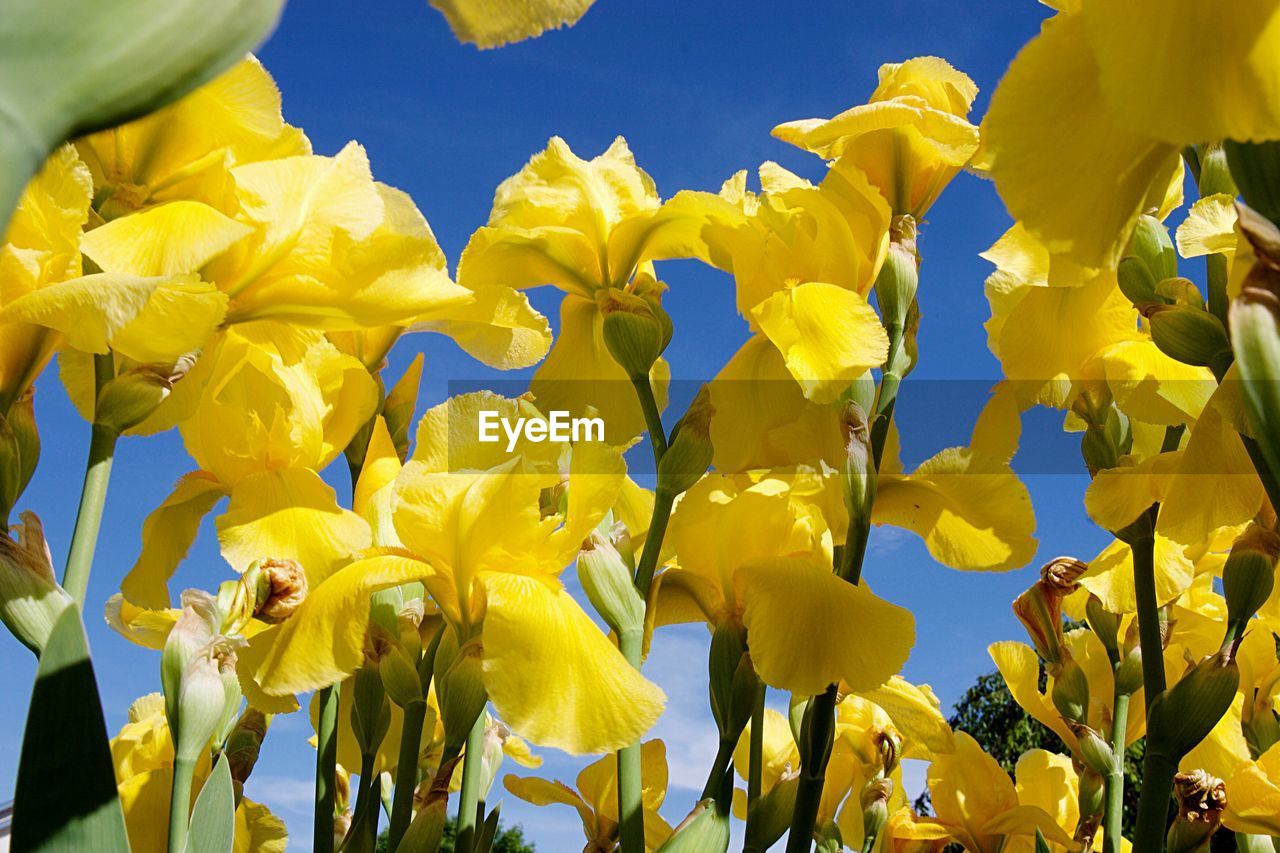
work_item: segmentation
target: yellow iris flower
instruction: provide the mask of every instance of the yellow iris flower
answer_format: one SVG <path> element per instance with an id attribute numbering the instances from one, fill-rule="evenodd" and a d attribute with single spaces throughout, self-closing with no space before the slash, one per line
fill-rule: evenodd
<path id="1" fill-rule="evenodd" d="M 260 323 L 228 332 L 204 361 L 208 374 L 192 385 L 197 399 L 181 429 L 185 447 L 201 469 L 182 477 L 173 493 L 143 522 L 143 550 L 121 586 L 126 599 L 152 609 L 168 606 L 167 580 L 192 544 L 201 519 L 225 496 L 230 502 L 216 524 L 223 557 L 239 572 L 260 559 L 291 559 L 304 567 L 311 589 L 371 543 L 370 527 L 360 516 L 339 507 L 333 490 L 317 474 L 343 450 L 356 430 L 369 420 L 377 407 L 377 388 L 359 361 L 341 354 L 319 332 Z"/>
<path id="2" fill-rule="evenodd" d="M 59 337 L 44 326 L 11 318 L 10 306 L 27 295 L 81 275 L 80 232 L 87 219 L 92 190 L 89 172 L 70 145 L 56 150 L 28 186 L 19 201 L 0 246 L 0 372 L 0 415 L 6 414 L 10 405 L 30 387 L 57 348 Z"/>
<path id="3" fill-rule="evenodd" d="M 582 853 L 606 853 L 615 849 L 618 837 L 617 755 L 611 753 L 587 766 L 578 774 L 575 784 L 576 790 L 561 782 L 532 777 L 505 776 L 503 782 L 507 791 L 520 799 L 538 806 L 561 804 L 577 809 L 587 841 Z M 645 831 L 645 846 L 647 850 L 657 850 L 671 834 L 673 828 L 657 813 L 666 796 L 668 777 L 665 743 L 656 739 L 644 742 L 641 747 L 642 777 L 641 798 Z"/>
<path id="4" fill-rule="evenodd" d="M 625 141 L 620 136 L 604 153 L 588 161 L 579 157 L 557 136 L 519 172 L 499 185 L 488 224 L 473 234 L 459 262 L 458 283 L 473 290 L 494 287 L 529 288 L 551 284 L 563 291 L 559 333 L 547 358 L 534 375 L 532 388 L 541 406 L 581 416 L 590 404 L 606 422 L 608 440 L 622 442 L 643 430 L 643 418 L 626 372 L 615 363 L 604 342 L 602 307 L 655 260 L 690 257 L 707 259 L 707 249 L 700 235 L 710 210 L 730 211 L 727 204 L 707 193 L 680 193 L 663 204 L 651 177 L 638 167 Z M 666 364 L 660 359 L 651 370 L 661 401 L 665 400 Z"/>
<path id="5" fill-rule="evenodd" d="M 894 214 L 908 214 L 921 219 L 946 185 L 979 149 L 979 131 L 966 117 L 978 90 L 972 80 L 939 57 L 919 57 L 879 67 L 879 83 L 866 104 L 855 106 L 830 119 L 809 119 L 784 123 L 774 128 L 774 136 L 835 162 L 840 169 L 851 167 L 862 170 L 888 201 Z"/>
<path id="6" fill-rule="evenodd" d="M 128 720 L 110 744 L 122 808 L 131 849 L 140 853 L 163 853 L 168 847 L 167 831 L 174 758 L 174 746 L 165 716 L 164 699 L 160 694 L 150 694 L 135 701 L 129 708 Z M 266 806 L 241 798 L 235 813 L 234 850 L 261 853 L 284 853 L 287 839 L 286 826 Z M 207 753 L 196 767 L 194 787 L 198 791 L 211 768 Z"/>
<path id="7" fill-rule="evenodd" d="M 1249 761 L 1227 779 L 1227 809 L 1223 816 L 1223 824 L 1235 832 L 1275 836 L 1280 836 L 1280 743 L 1273 746 L 1255 760 Z"/>
<path id="8" fill-rule="evenodd" d="M 1149 0 L 1118 5 L 1099 0 L 1086 0 L 1059 11 L 1015 58 L 993 96 L 983 127 L 986 157 L 996 185 L 1009 210 L 1051 250 L 1090 267 L 1114 266 L 1138 215 L 1149 207 L 1148 186 L 1182 165 L 1178 159 L 1182 146 L 1220 139 L 1259 140 L 1280 137 L 1280 120 L 1274 107 L 1280 94 L 1280 7 L 1272 0 L 1260 0 L 1226 14 L 1219 8 L 1192 0 L 1170 4 Z"/>
<path id="9" fill-rule="evenodd" d="M 763 194 L 746 190 L 746 172 L 740 172 L 725 183 L 718 198 L 733 208 L 734 216 L 719 215 L 703 229 L 712 263 L 734 275 L 739 313 L 748 320 L 753 335 L 711 388 L 721 426 L 741 413 L 734 404 L 742 394 L 786 395 L 791 389 L 770 376 L 738 375 L 732 368 L 751 361 L 753 352 L 771 345 L 806 398 L 823 403 L 832 402 L 858 375 L 885 362 L 889 339 L 866 297 L 884 260 L 888 245 L 890 210 L 879 193 L 857 168 L 834 167 L 819 187 L 775 165 L 767 162 L 759 171 Z M 747 388 L 724 388 L 739 382 Z M 722 413 L 719 397 L 728 404 Z M 749 421 L 737 421 L 736 431 Z"/>
<path id="10" fill-rule="evenodd" d="M 945 828 L 952 840 L 974 853 L 996 853 L 1014 846 L 1023 850 L 1032 850 L 1037 828 L 1053 849 L 1073 850 L 1072 836 L 1059 822 L 1059 816 L 1067 814 L 1075 796 L 1069 781 L 1074 776 L 1069 759 L 1035 750 L 1023 757 L 1018 766 L 1020 785 L 965 732 L 955 732 L 955 753 L 937 756 L 929 767 L 927 782 L 935 818 L 920 820 Z M 1048 811 L 1040 804 L 1045 798 L 1041 794 L 1048 794 L 1051 806 L 1061 803 L 1064 808 Z"/>
<path id="11" fill-rule="evenodd" d="M 820 514 L 813 507 L 793 497 L 789 483 L 769 476 L 757 482 L 715 474 L 703 478 L 682 497 L 673 513 L 667 538 L 677 563 L 660 574 L 657 616 L 659 624 L 695 621 L 745 630 L 753 665 L 760 678 L 769 685 L 804 695 L 818 694 L 830 683 L 843 679 L 855 690 L 872 690 L 887 681 L 904 664 L 914 639 L 914 620 L 908 612 L 875 596 L 865 587 L 847 583 L 832 572 L 831 536 Z M 822 631 L 807 630 L 816 623 Z"/>

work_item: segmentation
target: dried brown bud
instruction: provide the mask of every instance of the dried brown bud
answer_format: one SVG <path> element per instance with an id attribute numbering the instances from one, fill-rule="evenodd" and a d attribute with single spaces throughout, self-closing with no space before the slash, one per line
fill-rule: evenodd
<path id="1" fill-rule="evenodd" d="M 1063 662 L 1062 600 L 1078 588 L 1077 580 L 1088 567 L 1085 563 L 1070 557 L 1058 557 L 1048 562 L 1041 570 L 1041 579 L 1013 602 L 1013 611 L 1026 629 L 1039 655 L 1053 670 Z"/>
<path id="2" fill-rule="evenodd" d="M 266 582 L 266 593 L 255 609 L 255 616 L 267 622 L 274 623 L 282 622 L 294 613 L 306 597 L 308 592 L 308 584 L 305 572 L 297 562 L 290 560 L 268 559 L 259 564 Z"/>
<path id="3" fill-rule="evenodd" d="M 1227 796 L 1224 782 L 1206 771 L 1198 769 L 1187 773 L 1177 773 L 1174 778 L 1174 791 L 1179 805 L 1179 819 L 1195 822 L 1208 822 L 1217 823 L 1227 803 Z"/>

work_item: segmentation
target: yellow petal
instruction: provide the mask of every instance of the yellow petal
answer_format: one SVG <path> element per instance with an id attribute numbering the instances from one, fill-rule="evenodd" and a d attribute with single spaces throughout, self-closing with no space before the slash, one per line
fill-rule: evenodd
<path id="1" fill-rule="evenodd" d="M 105 618 L 108 624 L 122 636 L 139 645 L 156 650 L 162 650 L 169 633 L 183 611 L 172 608 L 155 610 L 137 606 L 119 594 L 114 594 L 108 601 L 105 608 Z"/>
<path id="2" fill-rule="evenodd" d="M 159 205 L 112 220 L 87 232 L 82 241 L 82 251 L 105 272 L 136 276 L 170 276 L 196 273 L 209 261 L 252 233 L 252 228 L 228 217 L 211 206 L 193 201 L 180 200 Z"/>
<path id="3" fill-rule="evenodd" d="M 1163 499 L 1181 456 L 1177 451 L 1161 454 L 1129 464 L 1099 471 L 1086 490 L 1085 507 L 1091 519 L 1105 530 L 1118 531 L 1131 524 L 1154 503 Z"/>
<path id="4" fill-rule="evenodd" d="M 1040 665 L 1034 649 L 1023 643 L 1012 641 L 1000 641 L 989 646 L 988 651 L 1012 696 L 1019 706 L 1036 720 L 1050 729 L 1068 744 L 1076 744 L 1075 738 L 1047 696 L 1038 688 Z"/>
<path id="5" fill-rule="evenodd" d="M 211 285 L 189 276 L 144 278 L 103 272 L 56 284 L 31 293 L 0 311 L 0 319 L 36 323 L 64 333 L 70 346 L 87 352 L 106 353 L 109 347 L 136 361 L 169 363 L 205 344 L 225 315 L 227 299 Z"/>
<path id="6" fill-rule="evenodd" d="M 922 536 L 933 558 L 953 568 L 987 571 L 1003 571 L 1024 565 L 1033 557 L 1037 545 L 1034 537 L 1035 519 L 1028 492 L 1007 463 L 966 448 L 947 448 L 923 463 L 910 475 L 885 477 L 878 486 L 872 517 L 874 523 L 904 527 Z"/>
<path id="7" fill-rule="evenodd" d="M 1133 583 L 1133 564 L 1131 547 L 1116 539 L 1092 560 L 1087 571 L 1080 579 L 1081 585 L 1099 597 L 1107 610 L 1117 613 L 1136 613 L 1137 606 Z M 1154 554 L 1157 600 L 1162 605 L 1179 597 L 1190 585 L 1194 575 L 1194 564 L 1185 554 L 1183 547 L 1157 533 Z"/>
<path id="8" fill-rule="evenodd" d="M 1228 779 L 1250 760 L 1250 748 L 1242 731 L 1241 717 L 1244 698 L 1242 694 L 1237 694 L 1227 712 L 1221 716 L 1207 736 L 1188 752 L 1179 763 L 1179 769 L 1185 772 L 1202 769 L 1219 778 Z"/>
<path id="9" fill-rule="evenodd" d="M 224 486 L 208 474 L 199 471 L 183 476 L 170 495 L 143 523 L 141 554 L 122 582 L 121 589 L 126 599 L 138 606 L 156 610 L 167 608 L 169 604 L 167 582 L 193 543 L 203 518 L 226 493 Z"/>
<path id="10" fill-rule="evenodd" d="M 1234 197 L 1225 193 L 1219 193 L 1198 199 L 1191 208 L 1186 219 L 1176 230 L 1176 240 L 1179 253 L 1184 259 L 1218 253 L 1230 255 L 1234 253 L 1237 240 L 1235 228 L 1237 218 Z"/>
<path id="11" fill-rule="evenodd" d="M 636 740 L 655 723 L 666 700 L 663 692 L 629 666 L 614 646 L 555 579 L 545 583 L 535 578 L 493 573 L 484 577 L 489 602 L 483 630 L 484 655 L 483 674 L 485 685 L 499 715 L 515 731 L 536 744 L 560 748 L 573 754 L 609 751 Z"/>
<path id="12" fill-rule="evenodd" d="M 486 364 L 502 369 L 515 369 L 534 365 L 548 352 L 552 339 L 548 320 L 530 306 L 526 295 L 507 287 L 496 284 L 475 289 L 472 300 L 429 312 L 417 318 L 413 330 L 437 331 L 450 337 L 466 352 Z"/>
<path id="13" fill-rule="evenodd" d="M 1031 749 L 1018 759 L 1015 771 L 1016 785 L 1020 805 L 1037 807 L 1053 818 L 1054 826 L 1067 827 L 1074 831 L 1079 815 L 1078 795 L 1079 781 L 1070 757 L 1053 753 L 1043 749 Z"/>
<path id="14" fill-rule="evenodd" d="M 618 820 L 617 769 L 616 755 L 609 755 L 585 767 L 577 776 L 576 783 L 584 799 L 597 814 L 616 824 Z M 642 802 L 646 815 L 660 806 L 664 800 L 668 781 L 668 773 L 665 744 L 660 739 L 645 741 L 641 746 L 641 756 Z"/>
<path id="15" fill-rule="evenodd" d="M 1088 24 L 1089 39 L 1101 72 L 1102 91 L 1114 113 L 1130 127 L 1178 146 L 1214 139 L 1260 140 L 1280 137 L 1280 119 L 1274 109 L 1280 98 L 1280 6 L 1273 0 L 1252 0 L 1227 10 L 1189 0 L 1172 3 L 1146 0 L 1118 5 L 1098 0 L 1085 0 L 1082 17 Z"/>
<path id="16" fill-rule="evenodd" d="M 914 641 L 914 619 L 908 611 L 880 599 L 866 589 L 843 580 L 823 566 L 808 560 L 774 559 L 739 569 L 745 604 L 743 616 L 754 665 L 762 680 L 770 685 L 804 695 L 820 694 L 828 684 L 843 678 L 853 690 L 872 690 L 886 682 L 905 662 Z M 806 632 L 805 625 L 823 624 L 821 632 Z"/>
<path id="17" fill-rule="evenodd" d="M 988 822 L 1019 806 L 1013 779 L 965 732 L 956 732 L 956 753 L 937 756 L 928 769 L 927 782 L 933 808 L 940 821 L 957 830 L 956 839 L 969 850 L 999 849 L 999 839 L 985 838 L 983 830 Z"/>
<path id="18" fill-rule="evenodd" d="M 571 418 L 589 416 L 588 407 L 593 407 L 605 425 L 605 440 L 611 444 L 621 444 L 641 433 L 646 425 L 633 387 L 625 370 L 615 362 L 603 339 L 603 316 L 595 301 L 568 294 L 561 303 L 561 321 L 558 335 L 546 359 L 534 374 L 530 387 L 542 411 L 568 411 Z M 669 370 L 665 361 L 659 360 L 649 372 L 660 409 L 665 408 Z"/>
<path id="19" fill-rule="evenodd" d="M 167 828 L 171 790 L 173 783 L 173 771 L 170 765 L 133 776 L 120 783 L 118 793 L 128 835 L 130 849 L 140 851 L 158 851 L 167 849 Z"/>
<path id="20" fill-rule="evenodd" d="M 763 332 L 782 353 L 788 369 L 799 383 L 806 397 L 820 403 L 832 403 L 859 375 L 883 364 L 888 352 L 888 339 L 875 311 L 860 294 L 831 284 L 809 282 L 779 291 L 752 309 L 752 315 Z"/>
<path id="21" fill-rule="evenodd" d="M 928 685 L 914 686 L 899 675 L 895 675 L 875 690 L 860 692 L 860 696 L 871 701 L 884 710 L 906 739 L 903 757 L 927 759 L 934 754 L 954 751 L 954 738 L 950 726 L 940 711 L 940 702 Z"/>
<path id="22" fill-rule="evenodd" d="M 535 777 L 519 777 L 508 773 L 503 779 L 503 786 L 512 795 L 533 805 L 542 806 L 553 804 L 567 805 L 577 810 L 585 832 L 590 840 L 593 834 L 595 819 L 592 810 L 575 791 L 563 783 Z"/>
<path id="23" fill-rule="evenodd" d="M 354 672 L 364 660 L 364 647 L 370 612 L 370 595 L 376 591 L 418 580 L 431 573 L 430 566 L 418 560 L 399 556 L 384 555 L 358 560 L 335 572 L 311 590 L 296 611 L 274 633 L 254 636 L 249 645 L 265 641 L 270 647 L 249 675 L 268 693 L 275 695 L 296 694 L 338 683 Z"/>
<path id="24" fill-rule="evenodd" d="M 1197 418 L 1217 386 L 1212 374 L 1207 368 L 1183 364 L 1162 352 L 1150 339 L 1125 341 L 1106 348 L 1097 355 L 1103 372 L 1119 407 L 1132 418 L 1150 424 L 1175 425 L 1189 422 Z"/>
<path id="25" fill-rule="evenodd" d="M 298 468 L 285 468 L 252 475 L 240 481 L 232 490 L 226 512 L 217 518 L 216 526 L 223 556 L 237 571 L 244 571 L 254 561 L 269 559 L 291 559 L 303 566 L 312 589 L 358 552 L 372 544 L 369 525 L 356 514 L 339 506 L 334 491 L 313 470 Z"/>
<path id="26" fill-rule="evenodd" d="M 1013 217 L 1024 224 L 1053 254 L 1061 253 L 1088 267 L 1114 266 L 1152 186 L 1175 167 L 1180 146 L 1160 142 L 1143 133 L 1134 131 L 1107 108 L 1083 15 L 1058 15 L 1046 23 L 1040 34 L 1020 50 L 994 94 L 984 124 L 984 139 L 996 187 Z M 1151 46 L 1160 44 L 1148 35 L 1143 36 Z"/>
<path id="27" fill-rule="evenodd" d="M 287 829 L 283 821 L 275 815 L 264 805 L 242 798 L 236 810 L 234 837 L 232 853 L 285 853 L 287 842 Z"/>
<path id="28" fill-rule="evenodd" d="M 460 0 L 430 0 L 432 6 L 445 16 L 456 38 L 463 42 L 473 44 L 482 49 L 496 47 L 540 35 L 545 31 L 575 24 L 590 7 L 595 0 L 522 0 L 483 0 L 479 3 Z"/>
<path id="29" fill-rule="evenodd" d="M 1226 781 L 1228 800 L 1227 810 L 1223 816 L 1223 823 L 1232 831 L 1274 836 L 1280 836 L 1280 745 L 1274 745 L 1255 761 L 1247 762 Z"/>

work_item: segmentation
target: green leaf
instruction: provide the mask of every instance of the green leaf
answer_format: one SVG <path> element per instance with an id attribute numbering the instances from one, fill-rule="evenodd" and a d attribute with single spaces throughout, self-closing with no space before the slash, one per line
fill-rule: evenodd
<path id="1" fill-rule="evenodd" d="M 234 791 L 228 761 L 223 755 L 218 760 L 196 799 L 191 818 L 189 834 L 186 849 L 187 853 L 230 853 L 234 842 L 235 810 Z"/>
<path id="2" fill-rule="evenodd" d="M 55 147 L 74 136 L 124 123 L 168 104 L 230 67 L 264 38 L 275 25 L 285 0 L 5 0 L 0 18 L 0 234 L 26 183 Z"/>
<path id="3" fill-rule="evenodd" d="M 15 794 L 12 845 L 13 853 L 68 853 L 91 850 L 97 853 L 128 853 L 129 845 L 119 800 L 107 732 L 86 639 L 77 608 L 66 608 L 53 626 L 38 666 L 23 742 Z"/>

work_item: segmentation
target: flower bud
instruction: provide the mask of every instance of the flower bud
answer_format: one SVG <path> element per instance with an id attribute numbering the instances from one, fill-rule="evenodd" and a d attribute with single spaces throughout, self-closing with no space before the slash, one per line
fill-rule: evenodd
<path id="1" fill-rule="evenodd" d="M 645 605 L 634 585 L 633 573 L 612 543 L 593 532 L 584 543 L 577 562 L 577 574 L 587 598 L 609 627 L 619 634 L 643 630 Z"/>
<path id="2" fill-rule="evenodd" d="M 1051 692 L 1051 697 L 1055 707 L 1065 720 L 1082 723 L 1087 719 L 1089 692 L 1088 680 L 1083 670 L 1075 660 L 1068 655 L 1064 655 L 1061 665 L 1054 675 L 1054 681 Z"/>
<path id="3" fill-rule="evenodd" d="M 426 693 L 415 662 L 399 643 L 392 643 L 378 661 L 377 665 L 382 684 L 387 696 L 401 708 L 405 708 L 414 703 L 425 701 Z"/>
<path id="4" fill-rule="evenodd" d="M 1127 256 L 1120 261 L 1117 270 L 1117 280 L 1121 291 L 1134 305 L 1161 301 L 1156 290 L 1156 280 L 1144 260 L 1136 256 Z"/>
<path id="5" fill-rule="evenodd" d="M 1189 279 L 1179 276 L 1163 279 L 1156 284 L 1157 301 L 1174 307 L 1186 307 L 1201 310 L 1205 309 L 1205 302 L 1197 286 Z"/>
<path id="6" fill-rule="evenodd" d="M 209 643 L 190 659 L 181 676 L 177 694 L 177 726 L 170 718 L 170 729 L 174 737 L 176 761 L 195 762 L 207 748 L 210 742 L 226 725 L 226 721 L 238 710 L 240 700 L 239 683 L 235 675 L 236 656 L 229 643 L 222 637 Z"/>
<path id="7" fill-rule="evenodd" d="M 851 525 L 868 522 L 876 488 L 876 473 L 872 457 L 869 425 L 865 410 L 855 402 L 848 401 L 843 404 L 840 414 L 840 425 L 845 451 L 842 469 L 842 480 L 844 488 L 844 498 Z"/>
<path id="8" fill-rule="evenodd" d="M 1079 757 L 1085 765 L 1100 775 L 1107 777 L 1113 770 L 1118 759 L 1111 747 L 1096 730 L 1087 725 L 1070 719 L 1067 724 L 1079 743 Z"/>
<path id="9" fill-rule="evenodd" d="M 391 717 L 390 707 L 378 669 L 378 665 L 368 663 L 355 672 L 350 723 L 355 739 L 363 756 L 375 754 L 390 727 Z"/>
<path id="10" fill-rule="evenodd" d="M 762 793 L 754 803 L 749 805 L 744 850 L 767 850 L 782 837 L 789 827 L 793 813 L 798 786 L 799 769 L 786 770 L 769 790 Z"/>
<path id="11" fill-rule="evenodd" d="M 1105 791 L 1106 781 L 1104 776 L 1086 765 L 1079 770 L 1079 791 L 1077 799 L 1080 817 L 1073 837 L 1079 844 L 1081 850 L 1093 850 L 1093 840 L 1101 821 L 1105 805 Z"/>
<path id="12" fill-rule="evenodd" d="M 240 792 L 254 769 L 260 753 L 261 746 L 272 717 L 250 706 L 241 715 L 226 740 L 224 749 L 233 781 Z"/>
<path id="13" fill-rule="evenodd" d="M 870 781 L 861 793 L 861 803 L 863 810 L 863 829 L 865 838 L 873 838 L 877 836 L 887 821 L 889 812 L 888 801 L 893 791 L 893 779 L 883 777 Z"/>
<path id="14" fill-rule="evenodd" d="M 1208 849 L 1211 836 L 1219 828 L 1222 813 L 1227 806 L 1227 793 L 1223 781 L 1202 770 L 1195 770 L 1188 773 L 1179 773 L 1174 776 L 1173 784 L 1175 799 L 1178 805 L 1178 815 L 1167 833 L 1167 853 L 1195 853 Z"/>
<path id="15" fill-rule="evenodd" d="M 139 424 L 151 415 L 169 397 L 175 383 L 185 375 L 194 362 L 194 357 L 184 357 L 172 365 L 139 365 L 124 372 L 107 382 L 98 395 L 94 412 L 94 424 L 119 434 Z"/>
<path id="16" fill-rule="evenodd" d="M 710 401 L 709 389 L 705 384 L 699 391 L 682 418 L 677 423 L 673 429 L 670 443 L 658 466 L 657 490 L 673 497 L 682 493 L 699 480 L 711 465 L 713 449 L 710 433 L 710 423 L 715 411 Z"/>
<path id="17" fill-rule="evenodd" d="M 203 590 L 190 589 L 183 592 L 181 597 L 182 611 L 166 639 L 161 658 L 161 681 L 166 707 L 166 714 L 171 730 L 177 731 L 180 713 L 178 703 L 184 673 L 191 661 L 211 644 L 217 635 L 220 620 L 215 599 Z"/>
<path id="18" fill-rule="evenodd" d="M 0 532 L 0 618 L 17 639 L 38 655 L 42 652 L 57 619 L 65 609 L 73 604 L 72 599 L 56 582 L 48 546 L 44 537 L 41 522 L 34 513 L 28 511 L 21 514 L 22 523 L 13 528 L 14 538 Z"/>
<path id="19" fill-rule="evenodd" d="M 1245 276 L 1238 296 L 1232 300 L 1229 311 L 1231 335 L 1248 419 L 1259 450 L 1272 471 L 1280 471 L 1280 227 L 1250 208 L 1237 203 L 1238 227 L 1257 257 Z"/>
<path id="20" fill-rule="evenodd" d="M 1252 208 L 1275 223 L 1280 223 L 1280 140 L 1255 143 L 1227 140 L 1223 142 L 1223 148 L 1233 180 L 1245 202 Z"/>
<path id="21" fill-rule="evenodd" d="M 1228 612 L 1227 616 L 1229 640 L 1237 642 L 1243 635 L 1245 625 L 1270 597 L 1274 584 L 1276 562 L 1280 554 L 1280 535 L 1259 525 L 1252 524 L 1235 540 L 1223 569 L 1222 581 Z"/>
<path id="22" fill-rule="evenodd" d="M 708 662 L 710 702 L 722 741 L 736 742 L 750 718 L 759 682 L 745 644 L 745 634 L 741 628 L 729 625 L 717 625 L 713 631 Z"/>
<path id="23" fill-rule="evenodd" d="M 674 830 L 671 836 L 659 849 L 660 853 L 726 853 L 730 840 L 730 823 L 727 810 L 713 799 L 709 798 L 699 802 L 689 814 Z"/>
<path id="24" fill-rule="evenodd" d="M 1148 718 L 1147 749 L 1176 762 L 1203 740 L 1229 709 L 1239 687 L 1239 673 L 1236 663 L 1229 655 L 1220 652 L 1203 661 L 1151 702 Z"/>
<path id="25" fill-rule="evenodd" d="M 606 346 L 616 362 L 633 378 L 647 378 L 651 368 L 665 350 L 671 339 L 673 330 L 671 321 L 661 305 L 660 295 L 665 286 L 644 277 L 640 290 L 609 288 L 599 291 L 597 299 L 603 318 L 603 335 Z"/>
<path id="26" fill-rule="evenodd" d="M 269 623 L 279 623 L 291 616 L 303 602 L 308 593 L 308 581 L 304 570 L 296 561 L 285 559 L 267 559 L 258 564 L 262 579 L 259 583 L 259 593 L 254 612 L 255 617 Z"/>
<path id="27" fill-rule="evenodd" d="M 1115 684 L 1116 690 L 1123 694 L 1132 694 L 1143 688 L 1142 655 L 1140 646 L 1135 646 L 1125 651 L 1115 672 Z"/>
<path id="28" fill-rule="evenodd" d="M 435 658 L 435 684 L 441 717 L 445 730 L 445 754 L 450 757 L 459 754 L 475 722 L 484 710 L 488 697 L 482 679 L 481 647 L 478 641 L 472 641 L 459 648 L 454 632 L 446 630 Z"/>
<path id="29" fill-rule="evenodd" d="M 1129 453 L 1132 445 L 1132 434 L 1128 418 L 1115 406 L 1108 403 L 1097 421 L 1087 418 L 1089 425 L 1081 439 L 1081 451 L 1090 475 L 1095 476 L 1099 471 L 1116 467 L 1121 457 Z"/>
<path id="30" fill-rule="evenodd" d="M 1126 256 L 1134 256 L 1142 260 L 1156 281 L 1177 276 L 1177 257 L 1175 247 L 1163 223 L 1153 215 L 1143 214 L 1138 218 Z"/>
<path id="31" fill-rule="evenodd" d="M 1231 347 L 1225 327 L 1217 317 L 1203 309 L 1180 305 L 1168 305 L 1144 302 L 1139 308 L 1148 321 L 1153 342 L 1165 354 L 1184 364 L 1214 368 L 1216 373 L 1224 372 L 1232 361 Z"/>
<path id="32" fill-rule="evenodd" d="M 1120 616 L 1106 610 L 1101 601 L 1096 595 L 1090 594 L 1086 604 L 1086 620 L 1094 634 L 1099 638 L 1111 659 L 1119 661 L 1119 632 L 1121 623 Z"/>
<path id="33" fill-rule="evenodd" d="M 1013 611 L 1028 633 L 1039 655 L 1052 670 L 1063 662 L 1062 600 L 1078 588 L 1077 578 L 1087 569 L 1087 564 L 1070 557 L 1058 557 L 1045 564 L 1041 570 L 1041 579 L 1013 602 Z"/>
<path id="34" fill-rule="evenodd" d="M 911 306 L 915 302 L 918 285 L 919 258 L 916 249 L 916 221 L 910 214 L 895 216 L 891 221 L 889 248 L 882 267 L 873 285 L 883 324 L 888 329 L 904 330 L 907 326 Z"/>

